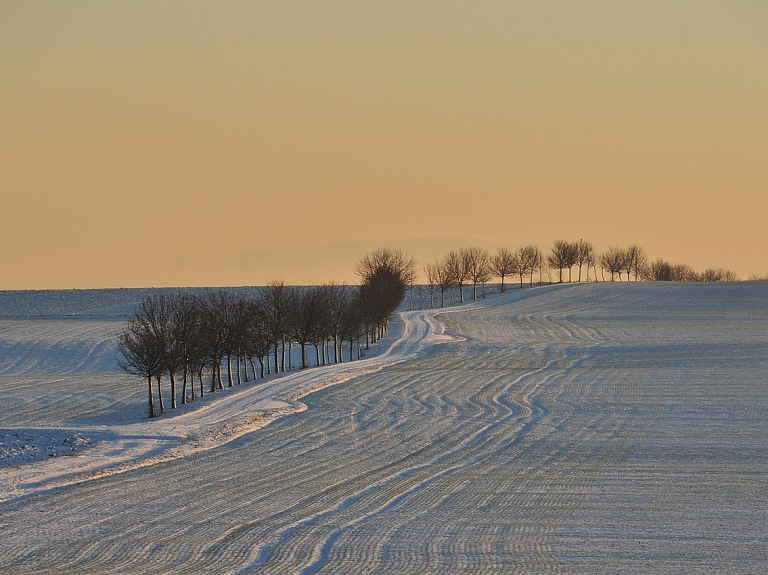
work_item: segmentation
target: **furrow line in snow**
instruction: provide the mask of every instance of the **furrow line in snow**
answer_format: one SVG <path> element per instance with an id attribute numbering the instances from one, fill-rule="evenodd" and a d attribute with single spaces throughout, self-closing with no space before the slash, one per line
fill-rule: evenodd
<path id="1" fill-rule="evenodd" d="M 427 312 L 403 313 L 404 333 L 384 353 L 372 359 L 332 365 L 288 375 L 234 396 L 228 396 L 201 409 L 146 423 L 106 428 L 102 426 L 73 428 L 71 432 L 103 434 L 108 429 L 115 439 L 103 439 L 99 446 L 68 460 L 44 461 L 18 468 L 0 468 L 0 502 L 17 499 L 98 478 L 115 475 L 188 456 L 218 447 L 263 427 L 281 416 L 300 413 L 307 408 L 300 400 L 309 394 L 354 378 L 369 375 L 422 353 L 425 347 L 452 339 L 448 337 L 439 337 L 429 341 L 431 325 Z M 284 403 L 284 408 L 263 410 L 259 404 L 271 402 Z M 122 448 L 127 442 L 135 446 L 130 449 Z"/>
<path id="2" fill-rule="evenodd" d="M 496 449 L 508 447 L 547 413 L 547 409 L 536 401 L 535 394 L 554 377 L 573 368 L 581 359 L 572 360 L 564 369 L 551 370 L 556 364 L 569 359 L 565 356 L 560 359 L 550 361 L 539 369 L 514 379 L 492 399 L 505 408 L 506 413 L 468 437 L 449 450 L 428 461 L 399 471 L 372 484 L 340 501 L 335 505 L 287 526 L 276 534 L 256 552 L 254 562 L 240 572 L 244 573 L 256 568 L 268 561 L 276 547 L 289 539 L 293 533 L 303 527 L 330 516 L 350 507 L 362 499 L 385 487 L 420 471 L 447 463 L 441 470 L 406 486 L 372 510 L 362 514 L 337 529 L 313 548 L 311 563 L 300 572 L 308 574 L 316 572 L 327 560 L 333 544 L 350 528 L 369 520 L 393 508 L 438 480 L 459 470 L 472 465 L 492 455 Z M 507 439 L 498 445 L 485 445 L 483 441 L 491 431 L 505 423 L 517 412 L 517 407 L 504 399 L 511 388 L 542 373 L 546 376 L 538 380 L 522 398 L 521 407 L 526 411 L 522 423 L 510 430 Z M 468 458 L 452 464 L 447 460 L 469 454 Z M 474 455 L 471 448 L 478 444 L 480 449 Z"/>

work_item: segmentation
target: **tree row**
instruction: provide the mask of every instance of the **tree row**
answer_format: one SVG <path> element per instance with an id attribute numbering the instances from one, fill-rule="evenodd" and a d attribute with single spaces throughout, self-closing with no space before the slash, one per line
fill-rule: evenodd
<path id="1" fill-rule="evenodd" d="M 155 393 L 158 399 L 160 413 L 166 412 L 162 380 L 169 380 L 170 408 L 176 409 L 179 386 L 182 404 L 204 395 L 224 388 L 225 384 L 229 387 L 294 368 L 292 349 L 298 348 L 301 368 L 309 367 L 312 349 L 316 366 L 361 358 L 367 348 L 386 334 L 391 316 L 405 297 L 406 287 L 415 280 L 415 262 L 402 252 L 383 249 L 366 255 L 354 268 L 361 280 L 359 287 L 334 284 L 305 287 L 287 286 L 279 281 L 258 290 L 255 296 L 239 294 L 227 289 L 209 289 L 200 294 L 179 291 L 175 293 L 159 291 L 148 296 L 136 306 L 132 317 L 116 339 L 121 356 L 117 363 L 124 372 L 146 379 L 148 394 L 148 412 L 151 418 L 157 414 Z"/>
<path id="2" fill-rule="evenodd" d="M 624 248 L 612 246 L 602 253 L 598 253 L 591 242 L 580 240 L 573 242 L 558 239 L 551 247 L 549 253 L 545 254 L 535 245 L 528 245 L 512 250 L 502 247 L 493 255 L 483 248 L 471 247 L 451 251 L 442 258 L 425 266 L 424 271 L 430 296 L 430 304 L 433 308 L 435 295 L 439 292 L 441 307 L 445 306 L 446 293 L 450 293 L 453 298 L 453 287 L 457 289 L 460 301 L 464 302 L 464 286 L 472 285 L 472 297 L 476 300 L 479 286 L 484 290 L 485 284 L 495 277 L 500 279 L 502 293 L 506 288 L 505 279 L 518 278 L 520 287 L 527 283 L 532 286 L 537 275 L 539 283 L 544 283 L 545 273 L 549 284 L 553 282 L 553 271 L 558 283 L 575 281 L 620 281 L 632 279 L 650 281 L 732 281 L 738 279 L 735 273 L 722 269 L 708 269 L 701 273 L 696 272 L 686 264 L 672 264 L 661 258 L 651 262 L 643 249 L 635 244 Z"/>

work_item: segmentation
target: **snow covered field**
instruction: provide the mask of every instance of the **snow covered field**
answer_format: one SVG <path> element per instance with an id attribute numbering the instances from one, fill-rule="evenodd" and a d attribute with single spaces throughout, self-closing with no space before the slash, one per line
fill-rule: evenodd
<path id="1" fill-rule="evenodd" d="M 199 573 L 766 573 L 768 566 L 768 286 L 764 281 L 716 284 L 586 284 L 517 290 L 449 310 L 405 312 L 376 353 L 364 361 L 296 372 L 264 383 L 248 384 L 167 418 L 145 419 L 145 382 L 117 373 L 111 339 L 128 314 L 139 291 L 0 293 L 0 572 Z"/>

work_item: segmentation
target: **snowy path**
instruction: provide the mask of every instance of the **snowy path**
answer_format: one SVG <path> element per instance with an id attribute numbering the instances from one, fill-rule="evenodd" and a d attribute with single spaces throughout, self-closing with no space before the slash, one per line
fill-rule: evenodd
<path id="1" fill-rule="evenodd" d="M 240 393 L 218 397 L 204 406 L 187 412 L 126 425 L 102 425 L 56 428 L 57 433 L 65 432 L 70 435 L 98 438 L 96 445 L 71 456 L 52 457 L 32 464 L 0 467 L 0 502 L 33 495 L 44 491 L 184 457 L 217 447 L 264 426 L 280 416 L 302 412 L 307 407 L 299 400 L 304 396 L 320 389 L 375 372 L 385 367 L 425 353 L 429 347 L 453 339 L 436 333 L 434 317 L 436 310 L 402 312 L 403 334 L 377 357 L 295 372 L 275 378 Z M 35 428 L 23 426 L 25 434 L 44 436 L 52 432 L 51 427 Z M 101 348 L 106 344 L 99 342 L 92 347 Z"/>
<path id="2" fill-rule="evenodd" d="M 199 573 L 650 573 L 765 573 L 767 569 L 768 465 L 768 297 L 764 284 L 720 285 L 594 285 L 517 291 L 467 307 L 405 314 L 403 333 L 381 356 L 357 363 L 296 373 L 181 416 L 141 424 L 145 449 L 116 473 L 59 489 L 31 488 L 27 496 L 0 503 L 0 572 Z M 247 420 L 279 400 L 291 412 L 250 434 Z M 211 444 L 195 444 L 215 431 Z"/>

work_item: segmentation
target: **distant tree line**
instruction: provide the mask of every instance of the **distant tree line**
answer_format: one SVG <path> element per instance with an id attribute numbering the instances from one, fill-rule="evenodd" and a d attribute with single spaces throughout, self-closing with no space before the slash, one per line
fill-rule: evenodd
<path id="1" fill-rule="evenodd" d="M 209 393 L 247 381 L 292 369 L 292 347 L 299 346 L 301 368 L 309 367 L 311 355 L 316 366 L 358 359 L 370 345 L 385 335 L 392 315 L 406 295 L 407 286 L 414 282 L 416 262 L 399 250 L 381 249 L 368 254 L 356 264 L 355 271 L 362 281 L 359 286 L 332 284 L 306 287 L 288 286 L 276 281 L 258 290 L 255 296 L 240 294 L 228 289 L 209 289 L 200 294 L 159 291 L 149 295 L 136 306 L 132 317 L 117 337 L 117 346 L 121 356 L 117 363 L 122 370 L 146 380 L 148 392 L 148 412 L 150 417 L 156 416 L 155 391 L 158 398 L 160 414 L 166 411 L 162 382 L 167 379 L 169 386 L 170 408 L 176 409 L 179 389 L 182 404 Z"/>
<path id="2" fill-rule="evenodd" d="M 156 416 L 155 388 L 161 413 L 166 412 L 162 383 L 167 378 L 171 408 L 176 409 L 180 394 L 182 404 L 225 387 L 229 387 L 292 369 L 292 348 L 299 347 L 301 369 L 310 366 L 310 355 L 316 367 L 360 358 L 368 347 L 386 335 L 391 317 L 417 279 L 416 261 L 401 250 L 380 249 L 364 256 L 353 268 L 361 285 L 287 286 L 277 280 L 258 290 L 256 295 L 245 295 L 229 289 L 208 289 L 201 293 L 157 291 L 138 304 L 132 317 L 117 337 L 120 369 L 147 380 L 149 416 Z M 456 249 L 424 267 L 431 307 L 445 306 L 448 293 L 453 303 L 457 291 L 460 303 L 465 301 L 465 288 L 472 287 L 472 298 L 484 297 L 486 283 L 499 277 L 503 293 L 512 281 L 520 286 L 546 283 L 580 281 L 730 281 L 738 279 L 735 273 L 722 269 L 708 269 L 699 274 L 686 264 L 672 264 L 660 258 L 651 263 L 641 247 L 633 245 L 624 248 L 613 246 L 598 254 L 591 242 L 556 240 L 546 255 L 532 243 L 511 251 L 503 246 L 493 255 L 483 248 L 473 247 Z"/>
<path id="3" fill-rule="evenodd" d="M 541 285 L 546 273 L 546 283 L 580 281 L 669 281 L 733 281 L 739 279 L 734 272 L 723 269 L 708 269 L 699 274 L 686 264 L 672 264 L 661 258 L 651 262 L 643 249 L 635 244 L 624 248 L 612 245 L 604 253 L 597 253 L 592 242 L 581 240 L 573 242 L 558 239 L 551 247 L 549 253 L 545 254 L 535 245 L 525 245 L 513 251 L 501 246 L 493 256 L 486 249 L 473 247 L 454 250 L 424 267 L 431 307 L 435 307 L 438 294 L 440 307 L 446 306 L 446 293 L 450 295 L 453 304 L 454 290 L 458 291 L 459 302 L 463 303 L 465 298 L 464 287 L 472 285 L 472 297 L 476 300 L 479 284 L 484 292 L 485 284 L 495 277 L 500 279 L 502 293 L 506 290 L 508 281 L 514 278 L 521 288 L 526 284 L 533 286 L 536 277 Z"/>

